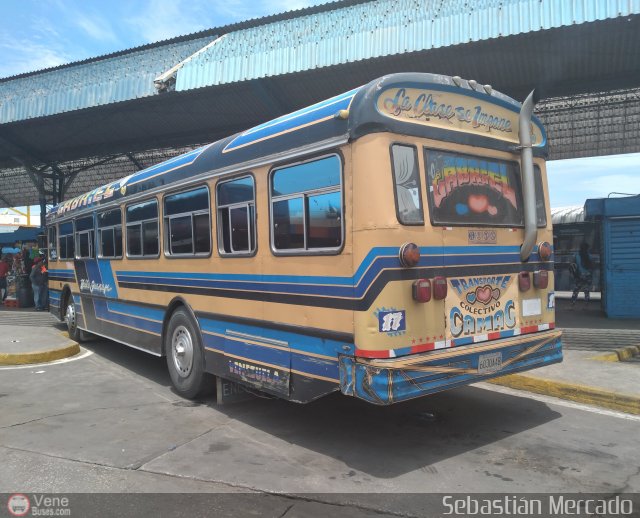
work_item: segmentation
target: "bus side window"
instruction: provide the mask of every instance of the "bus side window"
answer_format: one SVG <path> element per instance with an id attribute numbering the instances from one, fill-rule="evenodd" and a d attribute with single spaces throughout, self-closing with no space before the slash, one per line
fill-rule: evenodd
<path id="1" fill-rule="evenodd" d="M 251 254 L 256 250 L 255 219 L 255 184 L 252 175 L 225 181 L 219 182 L 216 188 L 216 199 L 218 215 L 218 247 L 220 255 L 246 255 Z"/>
<path id="2" fill-rule="evenodd" d="M 73 230 L 73 221 L 69 221 L 59 225 L 59 259 L 74 259 L 75 257 L 74 237 Z"/>
<path id="3" fill-rule="evenodd" d="M 76 239 L 76 252 L 78 258 L 90 258 L 94 257 L 94 223 L 93 216 L 86 217 L 77 219 L 75 223 Z"/>
<path id="4" fill-rule="evenodd" d="M 392 163 L 397 215 L 399 222 L 405 225 L 419 225 L 424 224 L 420 178 L 418 167 L 417 150 L 414 146 L 394 144 L 391 148 Z"/>
<path id="5" fill-rule="evenodd" d="M 275 252 L 337 252 L 343 244 L 343 220 L 341 178 L 342 166 L 340 158 L 336 154 L 315 160 L 272 170 L 270 186 L 272 229 L 272 247 Z"/>
<path id="6" fill-rule="evenodd" d="M 167 196 L 164 199 L 164 219 L 165 253 L 169 255 L 208 255 L 211 251 L 211 239 L 209 193 L 207 186 Z"/>
<path id="7" fill-rule="evenodd" d="M 120 208 L 97 214 L 98 240 L 98 257 L 105 258 L 122 258 L 122 216 Z"/>
<path id="8" fill-rule="evenodd" d="M 57 235 L 56 228 L 57 227 L 53 226 L 48 229 L 48 247 L 49 261 L 56 261 L 58 256 L 57 253 Z"/>
<path id="9" fill-rule="evenodd" d="M 537 224 L 538 227 L 546 227 L 547 220 L 546 217 L 546 211 L 544 198 L 544 194 L 541 170 L 536 164 L 534 167 L 534 175 L 536 194 L 536 202 Z"/>
<path id="10" fill-rule="evenodd" d="M 128 206 L 126 209 L 127 257 L 156 257 L 159 255 L 158 206 L 156 198 L 137 204 Z"/>

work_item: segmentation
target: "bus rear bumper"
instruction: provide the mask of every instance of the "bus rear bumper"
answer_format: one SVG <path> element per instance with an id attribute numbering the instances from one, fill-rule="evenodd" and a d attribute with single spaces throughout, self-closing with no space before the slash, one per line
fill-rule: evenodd
<path id="1" fill-rule="evenodd" d="M 562 358 L 561 331 L 551 330 L 474 345 L 470 345 L 389 359 L 374 359 L 346 356 L 341 356 L 339 361 L 340 387 L 343 394 L 357 397 L 375 404 L 387 405 L 496 377 L 561 362 Z"/>

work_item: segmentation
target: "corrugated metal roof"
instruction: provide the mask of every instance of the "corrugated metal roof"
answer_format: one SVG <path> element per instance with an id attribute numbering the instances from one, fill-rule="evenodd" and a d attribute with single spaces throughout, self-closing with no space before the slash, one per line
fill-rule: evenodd
<path id="1" fill-rule="evenodd" d="M 211 36 L 194 40 L 177 42 L 173 44 L 120 55 L 98 61 L 87 62 L 71 67 L 20 77 L 0 83 L 0 124 L 61 113 L 149 96 L 157 94 L 153 80 L 160 74 L 194 53 L 212 40 Z"/>
<path id="2" fill-rule="evenodd" d="M 585 211 L 583 206 L 571 206 L 567 207 L 551 208 L 552 224 L 555 225 L 573 223 L 580 223 L 585 221 Z"/>
<path id="3" fill-rule="evenodd" d="M 185 90 L 295 72 L 378 57 L 437 48 L 606 19 L 640 13 L 640 2 L 636 0 L 586 0 L 569 2 L 554 0 L 377 0 L 372 2 L 275 22 L 227 34 L 224 41 L 195 57 L 177 72 L 176 90 Z"/>
<path id="4" fill-rule="evenodd" d="M 126 54 L 160 47 L 191 40 L 205 38 L 214 38 L 219 35 L 277 21 L 325 11 L 349 5 L 354 5 L 369 2 L 373 0 L 337 0 L 317 5 L 299 9 L 295 9 L 280 13 L 255 18 L 215 28 L 208 29 L 159 41 L 106 54 L 43 69 L 31 71 L 0 79 L 0 83 L 37 74 L 44 72 L 53 71 L 121 56 Z"/>
<path id="5" fill-rule="evenodd" d="M 0 80 L 0 124 L 67 112 L 156 94 L 153 79 L 204 47 L 221 34 L 227 35 L 223 41 L 195 57 L 177 72 L 176 90 L 186 90 L 302 71 L 382 57 L 446 47 L 464 43 L 625 16 L 640 12 L 640 0 L 585 0 L 568 2 L 552 0 L 348 0 L 249 21 L 130 50 L 41 72 Z M 615 58 L 602 64 L 613 68 Z"/>

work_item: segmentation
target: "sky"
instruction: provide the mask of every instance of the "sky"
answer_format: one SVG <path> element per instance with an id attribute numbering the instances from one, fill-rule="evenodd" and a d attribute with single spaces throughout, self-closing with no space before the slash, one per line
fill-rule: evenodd
<path id="1" fill-rule="evenodd" d="M 323 0 L 0 0 L 0 78 L 42 69 L 106 54 L 178 36 L 255 18 L 325 3 Z M 612 190 L 635 194 L 640 193 L 640 153 L 628 155 L 554 161 L 547 164 L 552 207 L 583 205 L 587 198 L 606 197 Z"/>

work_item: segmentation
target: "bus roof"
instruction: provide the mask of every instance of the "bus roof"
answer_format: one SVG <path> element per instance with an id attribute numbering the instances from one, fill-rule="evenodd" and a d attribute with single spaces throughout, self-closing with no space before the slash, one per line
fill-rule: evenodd
<path id="1" fill-rule="evenodd" d="M 477 85 L 473 88 L 468 81 L 441 75 L 421 73 L 400 73 L 388 75 L 329 99 L 282 116 L 231 136 L 160 163 L 61 203 L 51 209 L 46 217 L 48 223 L 92 210 L 117 200 L 130 199 L 212 174 L 246 170 L 261 164 L 281 161 L 292 155 L 328 149 L 370 133 L 388 131 L 492 148 L 512 152 L 518 143 L 518 117 L 520 103 L 490 88 Z M 535 116 L 532 123 L 534 154 L 546 157 L 547 143 L 545 129 Z"/>

